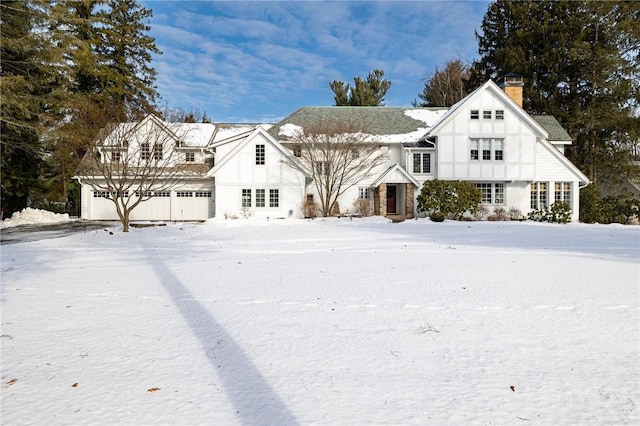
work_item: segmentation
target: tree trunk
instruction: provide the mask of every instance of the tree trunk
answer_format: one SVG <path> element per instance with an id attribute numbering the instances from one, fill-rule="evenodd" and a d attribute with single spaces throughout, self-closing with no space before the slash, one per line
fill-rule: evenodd
<path id="1" fill-rule="evenodd" d="M 123 227 L 123 232 L 129 232 L 129 223 L 130 221 L 129 216 L 130 212 L 127 210 L 123 213 L 122 222 L 121 220 Z"/>

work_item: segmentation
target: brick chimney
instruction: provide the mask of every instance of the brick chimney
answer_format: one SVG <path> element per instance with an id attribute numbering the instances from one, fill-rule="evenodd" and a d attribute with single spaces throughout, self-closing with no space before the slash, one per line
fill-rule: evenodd
<path id="1" fill-rule="evenodd" d="M 506 74 L 501 80 L 499 85 L 505 92 L 509 96 L 521 107 L 523 106 L 523 87 L 524 85 L 523 76 L 519 74 L 510 72 Z"/>

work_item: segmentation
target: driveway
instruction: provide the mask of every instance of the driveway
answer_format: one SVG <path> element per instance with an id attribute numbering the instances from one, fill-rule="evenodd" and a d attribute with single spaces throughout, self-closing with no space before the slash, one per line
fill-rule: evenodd
<path id="1" fill-rule="evenodd" d="M 65 222 L 45 224 L 34 224 L 22 225 L 6 228 L 0 230 L 0 244 L 12 244 L 42 240 L 43 239 L 60 238 L 74 233 L 85 232 L 97 229 L 105 229 L 113 231 L 113 228 L 119 225 L 119 222 L 97 222 L 73 220 Z"/>

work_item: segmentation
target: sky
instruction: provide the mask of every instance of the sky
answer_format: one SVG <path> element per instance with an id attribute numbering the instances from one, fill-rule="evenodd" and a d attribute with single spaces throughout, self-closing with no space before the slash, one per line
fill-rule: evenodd
<path id="1" fill-rule="evenodd" d="M 410 106 L 424 87 L 424 80 L 438 68 L 442 69 L 449 60 L 459 59 L 470 63 L 477 55 L 475 31 L 479 29 L 489 1 L 480 1 L 170 1 L 144 0 L 140 3 L 153 11 L 150 34 L 163 54 L 153 56 L 152 65 L 157 71 L 157 88 L 162 98 L 161 103 L 172 108 L 204 112 L 215 122 L 245 122 L 274 123 L 303 106 L 330 106 L 335 102 L 328 84 L 334 80 L 352 83 L 355 76 L 364 77 L 375 69 L 382 69 L 392 85 L 385 98 L 386 106 Z"/>

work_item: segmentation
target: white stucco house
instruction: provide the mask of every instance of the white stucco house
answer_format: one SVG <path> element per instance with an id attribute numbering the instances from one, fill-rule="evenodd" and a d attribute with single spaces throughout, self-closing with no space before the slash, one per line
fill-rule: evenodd
<path id="1" fill-rule="evenodd" d="M 338 200 L 341 213 L 353 212 L 356 200 L 370 200 L 375 215 L 417 217 L 416 198 L 423 183 L 430 179 L 471 181 L 482 191 L 482 203 L 491 209 L 497 207 L 516 208 L 526 215 L 530 210 L 548 207 L 556 201 L 564 201 L 571 205 L 573 220 L 579 220 L 579 189 L 589 184 L 587 177 L 564 156 L 564 148 L 572 143 L 570 137 L 553 116 L 531 116 L 522 107 L 522 79 L 516 76 L 507 76 L 501 86 L 492 81 L 487 82 L 450 108 L 354 107 L 303 107 L 274 125 L 208 124 L 194 133 L 192 138 L 175 142 L 172 155 L 184 156 L 188 152 L 193 152 L 189 159 L 198 164 L 201 172 L 168 191 L 168 195 L 140 204 L 132 217 L 137 220 L 204 220 L 211 217 L 304 217 L 302 204 L 316 195 L 309 168 L 298 159 L 295 133 L 319 120 L 350 120 L 363 123 L 367 130 L 367 141 L 376 144 L 386 161 L 352 186 Z M 90 186 L 82 184 L 82 218 L 87 219 L 116 219 L 115 214 Z M 132 134 L 143 127 L 125 123 L 132 128 Z"/>

